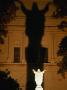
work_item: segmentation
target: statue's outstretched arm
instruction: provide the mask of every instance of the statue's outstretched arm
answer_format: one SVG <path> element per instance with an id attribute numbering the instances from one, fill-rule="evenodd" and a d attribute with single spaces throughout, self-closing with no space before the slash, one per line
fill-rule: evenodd
<path id="1" fill-rule="evenodd" d="M 44 10 L 41 10 L 42 13 L 46 13 L 49 9 L 49 5 L 52 3 L 48 2 L 43 9 Z"/>
<path id="2" fill-rule="evenodd" d="M 35 75 L 36 72 L 33 68 L 32 70 Z"/>
<path id="3" fill-rule="evenodd" d="M 46 70 L 43 70 L 42 73 L 44 74 Z"/>

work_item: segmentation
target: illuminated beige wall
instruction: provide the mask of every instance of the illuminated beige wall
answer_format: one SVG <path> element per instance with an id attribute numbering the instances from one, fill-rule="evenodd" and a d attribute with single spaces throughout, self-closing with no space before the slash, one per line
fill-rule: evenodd
<path id="1" fill-rule="evenodd" d="M 46 71 L 44 75 L 44 83 L 45 81 L 44 85 L 44 89 L 47 90 L 67 90 L 67 72 L 65 72 L 65 79 L 63 78 L 61 74 L 57 74 L 58 70 L 58 66 L 55 65 L 57 64 L 45 64 Z"/>

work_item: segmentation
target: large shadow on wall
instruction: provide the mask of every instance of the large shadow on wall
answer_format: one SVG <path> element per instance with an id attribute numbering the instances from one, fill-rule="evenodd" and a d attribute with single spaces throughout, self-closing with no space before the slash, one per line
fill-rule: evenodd
<path id="1" fill-rule="evenodd" d="M 21 8 L 22 12 L 26 15 L 26 31 L 25 32 L 28 37 L 29 41 L 29 45 L 28 46 L 25 50 L 26 59 L 27 65 L 27 83 L 26 90 L 35 90 L 35 86 L 34 75 L 32 71 L 32 69 L 38 70 L 36 69 L 40 68 L 42 71 L 43 69 L 43 63 L 47 63 L 48 62 L 47 57 L 48 57 L 47 50 L 48 52 L 47 48 L 42 47 L 41 45 L 41 41 L 44 31 L 44 25 L 45 19 L 44 15 L 48 10 L 49 3 L 47 4 L 43 10 L 39 10 L 36 3 L 34 1 L 32 8 L 32 10 L 28 10 L 24 5 L 25 4 L 21 3 Z"/>

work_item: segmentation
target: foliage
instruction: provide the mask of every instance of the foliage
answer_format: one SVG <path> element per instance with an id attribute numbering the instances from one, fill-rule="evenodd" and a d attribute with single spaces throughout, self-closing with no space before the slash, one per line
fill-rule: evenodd
<path id="1" fill-rule="evenodd" d="M 0 24 L 4 24 L 9 22 L 16 14 L 16 9 L 17 9 L 15 1 L 17 0 L 0 0 Z"/>
<path id="2" fill-rule="evenodd" d="M 8 71 L 9 72 L 1 71 L 0 72 L 0 90 L 19 90 L 19 85 L 17 81 L 15 80 L 10 76 L 9 77 L 10 72 Z"/>

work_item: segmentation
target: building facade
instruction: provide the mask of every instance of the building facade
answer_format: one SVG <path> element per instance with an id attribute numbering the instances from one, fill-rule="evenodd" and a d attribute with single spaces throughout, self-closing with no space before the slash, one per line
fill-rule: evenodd
<path id="1" fill-rule="evenodd" d="M 9 23 L 8 24 L 6 30 L 8 30 L 8 33 L 6 38 L 5 39 L 5 43 L 2 45 L 0 45 L 0 70 L 3 70 L 7 69 L 11 72 L 11 76 L 15 78 L 20 84 L 20 88 L 21 86 L 22 90 L 25 90 L 26 83 L 27 71 L 27 65 L 25 55 L 25 49 L 28 45 L 29 41 L 28 38 L 25 33 L 25 27 L 26 29 L 25 24 L 26 18 L 24 14 L 22 12 L 20 8 L 20 5 L 18 5 L 18 9 L 16 13 L 16 17 Z M 60 90 L 65 90 L 67 89 L 66 85 L 67 81 L 67 75 L 65 71 L 65 76 L 66 76 L 65 80 L 63 79 L 61 75 L 57 74 L 58 66 L 57 67 L 56 62 L 60 61 L 63 57 L 59 57 L 57 56 L 57 52 L 59 48 L 59 44 L 64 37 L 67 36 L 67 31 L 65 26 L 64 31 L 59 29 L 57 26 L 62 22 L 60 21 L 66 20 L 67 22 L 67 17 L 60 18 L 56 18 L 52 17 L 52 14 L 54 10 L 55 9 L 53 5 L 51 4 L 49 7 L 49 11 L 47 12 L 45 16 L 46 20 L 44 24 L 45 29 L 44 32 L 41 43 L 42 47 L 47 48 L 48 48 L 48 62 L 50 63 L 44 63 L 44 68 L 47 70 L 45 74 L 44 73 L 44 78 L 45 90 L 57 90 L 62 89 Z M 26 7 L 31 8 L 31 6 L 29 2 L 24 2 L 26 3 Z M 42 3 L 38 2 L 39 7 L 40 9 L 43 8 L 41 4 L 43 4 L 43 1 Z"/>

